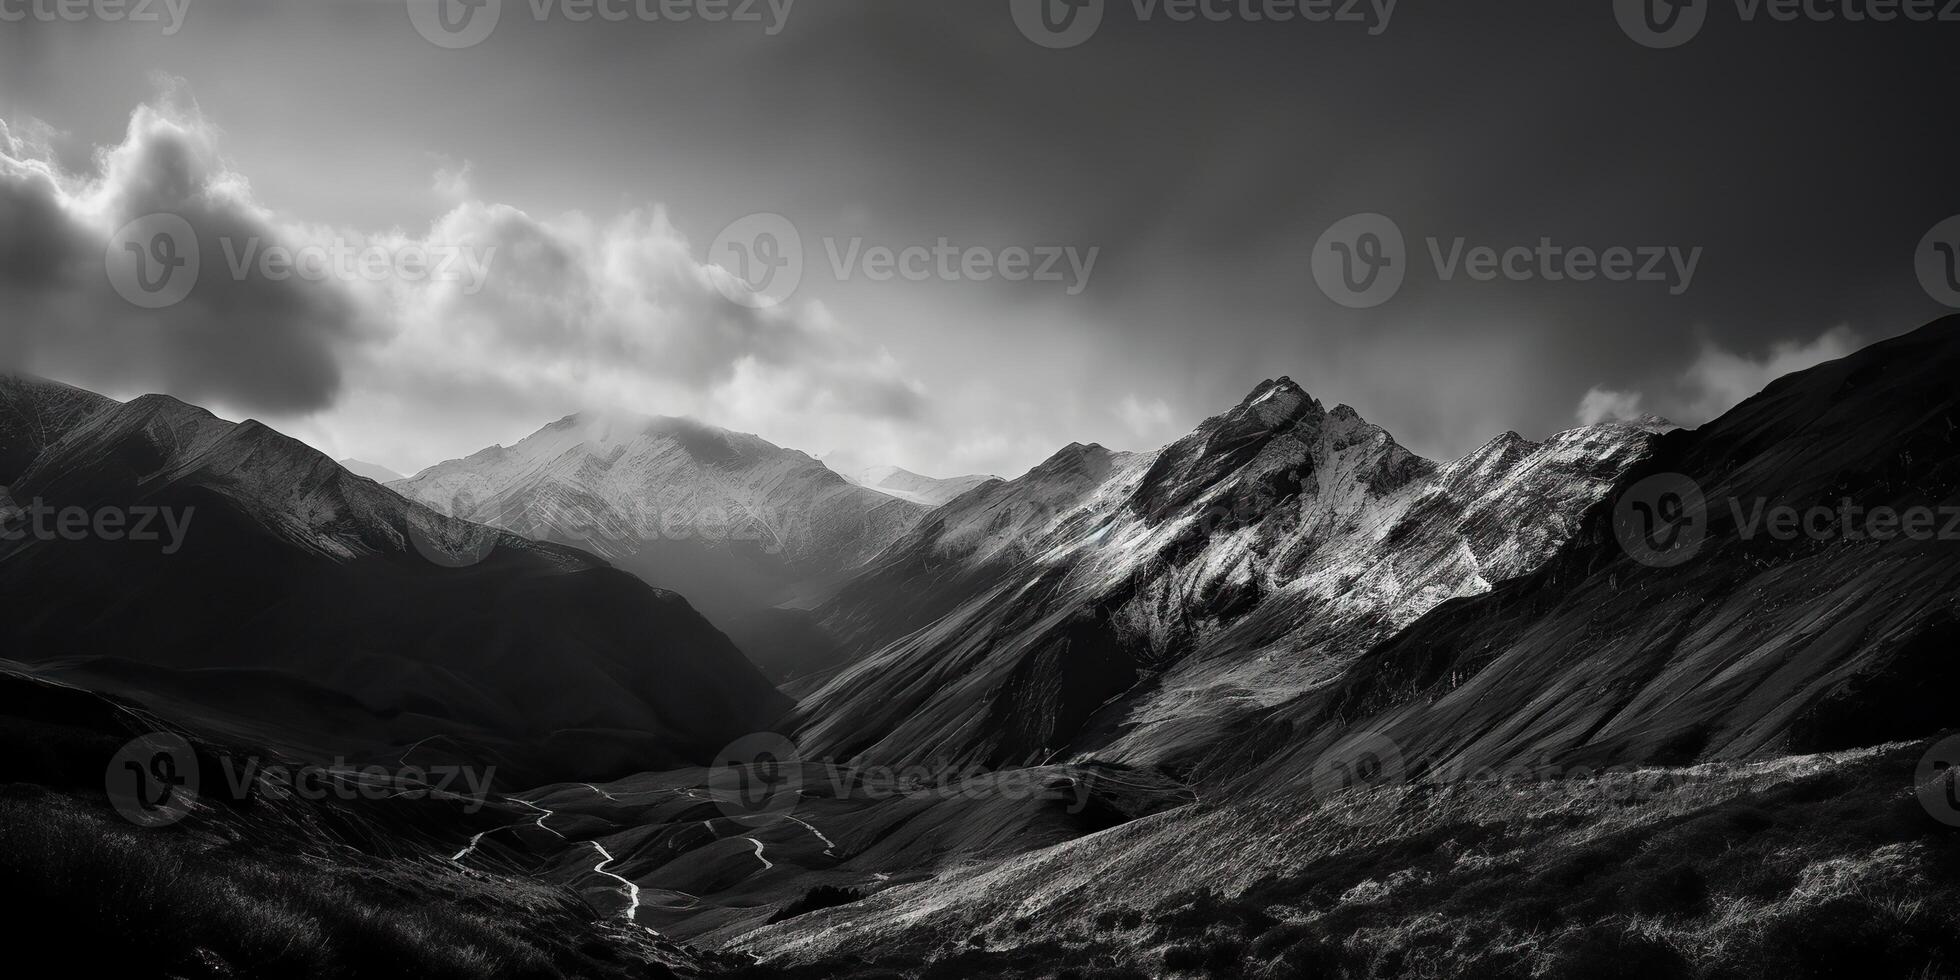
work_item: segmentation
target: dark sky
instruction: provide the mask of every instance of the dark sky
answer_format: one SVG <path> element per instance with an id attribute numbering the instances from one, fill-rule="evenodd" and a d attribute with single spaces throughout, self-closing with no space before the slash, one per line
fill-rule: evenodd
<path id="1" fill-rule="evenodd" d="M 462 51 L 420 37 L 401 2 L 190 0 L 181 31 L 130 23 L 0 23 L 2 255 L 45 254 L 47 236 L 85 263 L 124 219 L 166 209 L 280 239 L 498 243 L 488 289 L 469 299 L 341 282 L 307 287 L 200 281 L 192 303 L 146 320 L 101 299 L 86 275 L 41 271 L 0 278 L 17 325 L 0 355 L 119 395 L 159 389 L 282 426 L 332 451 L 410 470 L 521 434 L 583 406 L 694 414 L 804 449 L 935 472 L 1017 472 L 1073 440 L 1151 449 L 1237 401 L 1261 379 L 1287 373 L 1328 403 L 1348 402 L 1423 454 L 1451 458 L 1510 428 L 1536 438 L 1591 418 L 1639 410 L 1698 424 L 1781 372 L 1917 326 L 1942 312 L 1913 271 L 1922 235 L 1960 208 L 1953 162 L 1960 23 L 1746 22 L 1733 2 L 1709 6 L 1700 35 L 1672 50 L 1636 45 L 1605 2 L 1538 1 L 1398 3 L 1387 25 L 1178 21 L 1111 1 L 1092 40 L 1064 51 L 1039 47 L 1018 30 L 1007 1 L 800 0 L 771 37 L 759 23 L 535 21 L 529 0 L 505 0 L 494 35 Z M 862 237 L 867 245 L 1068 246 L 1100 254 L 1078 296 L 1054 282 L 837 280 L 821 242 Z M 1426 240 L 1473 245 L 1701 248 L 1686 291 L 1655 282 L 1438 281 Z M 782 307 L 750 312 L 701 287 L 717 233 L 752 211 L 786 215 L 805 239 L 804 283 Z M 1358 311 L 1329 300 L 1311 274 L 1315 243 L 1331 224 L 1362 211 L 1390 216 L 1408 238 L 1407 281 L 1388 303 Z"/>

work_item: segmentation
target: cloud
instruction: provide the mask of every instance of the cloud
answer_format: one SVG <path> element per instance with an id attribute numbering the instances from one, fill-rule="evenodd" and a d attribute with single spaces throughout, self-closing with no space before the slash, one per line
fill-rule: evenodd
<path id="1" fill-rule="evenodd" d="M 459 165 L 443 165 L 436 170 L 432 178 L 432 189 L 439 198 L 446 201 L 460 202 L 474 197 L 473 181 L 474 175 L 474 163 L 466 160 Z"/>
<path id="2" fill-rule="evenodd" d="M 1576 413 L 1581 425 L 1593 425 L 1605 422 L 1635 419 L 1640 417 L 1640 406 L 1644 396 L 1638 392 L 1619 392 L 1596 386 L 1586 392 Z"/>
<path id="3" fill-rule="evenodd" d="M 475 197 L 472 165 L 445 166 L 428 191 L 450 208 L 424 231 L 365 231 L 306 223 L 264 207 L 220 155 L 220 132 L 187 99 L 174 92 L 134 111 L 121 144 L 97 151 L 93 174 L 64 174 L 29 127 L 0 128 L 0 296 L 12 325 L 0 340 L 0 367 L 22 368 L 124 396 L 157 390 L 236 414 L 259 414 L 324 445 L 413 465 L 529 430 L 569 411 L 594 408 L 697 416 L 714 423 L 815 446 L 836 443 L 841 430 L 893 448 L 929 407 L 924 391 L 889 353 L 860 342 L 818 303 L 755 309 L 729 302 L 716 283 L 722 271 L 695 258 L 695 249 L 657 204 L 598 219 L 575 213 L 547 218 Z M 139 309 L 112 288 L 104 259 L 118 228 L 158 212 L 182 217 L 194 232 L 201 268 L 188 298 L 162 310 Z M 316 260 L 299 274 L 251 260 L 271 250 Z"/>
<path id="4" fill-rule="evenodd" d="M 1809 340 L 1787 339 L 1773 342 L 1760 357 L 1735 352 L 1704 336 L 1691 364 L 1651 387 L 1662 394 L 1657 400 L 1661 414 L 1674 421 L 1695 426 L 1713 420 L 1764 389 L 1777 378 L 1850 355 L 1867 343 L 1849 325 L 1838 325 Z M 1582 424 L 1636 418 L 1644 414 L 1642 407 L 1649 399 L 1642 391 L 1624 391 L 1596 385 L 1586 393 L 1575 413 Z"/>
<path id="5" fill-rule="evenodd" d="M 188 399 L 220 401 L 255 411 L 292 412 L 328 405 L 342 382 L 336 351 L 358 332 L 358 307 L 345 292 L 249 275 L 235 279 L 226 272 L 221 240 L 284 242 L 289 233 L 255 202 L 245 180 L 225 167 L 216 148 L 215 132 L 189 102 L 175 94 L 133 113 L 121 144 L 98 152 L 94 175 L 63 173 L 43 142 L 0 131 L 0 300 L 10 323 L 0 364 L 58 376 L 120 393 L 165 389 Z M 128 303 L 112 289 L 105 260 L 113 235 L 130 222 L 159 212 L 182 216 L 195 230 L 202 269 L 197 286 L 183 303 L 151 311 Z"/>
<path id="6" fill-rule="evenodd" d="M 1763 357 L 1751 357 L 1726 350 L 1712 340 L 1703 340 L 1696 360 L 1683 374 L 1682 383 L 1686 393 L 1681 417 L 1702 421 L 1714 419 L 1783 376 L 1850 355 L 1865 344 L 1849 326 L 1839 325 L 1808 341 L 1790 340 L 1775 342 Z"/>
<path id="7" fill-rule="evenodd" d="M 1172 425 L 1172 409 L 1164 399 L 1153 399 L 1147 402 L 1142 401 L 1133 393 L 1124 398 L 1117 408 L 1117 414 L 1133 433 L 1140 437 L 1165 436 Z"/>

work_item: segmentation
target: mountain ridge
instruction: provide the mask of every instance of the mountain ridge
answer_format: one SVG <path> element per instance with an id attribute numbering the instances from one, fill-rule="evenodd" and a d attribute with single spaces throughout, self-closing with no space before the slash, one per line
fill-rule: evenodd
<path id="1" fill-rule="evenodd" d="M 941 758 L 997 765 L 1029 758 L 1094 758 L 1131 764 L 1182 764 L 1237 719 L 1323 681 L 1342 662 L 1437 603 L 1522 573 L 1556 550 L 1581 511 L 1646 451 L 1655 434 L 1640 425 L 1609 424 L 1572 430 L 1537 444 L 1501 439 L 1452 464 L 1417 457 L 1346 405 L 1331 411 L 1287 378 L 1258 384 L 1240 403 L 1154 454 L 1117 454 L 1081 443 L 1066 447 L 1020 480 L 984 486 L 941 508 L 817 613 L 855 656 L 802 693 L 794 722 L 816 752 L 894 764 Z M 1277 659 L 1261 652 L 1282 641 L 1294 651 Z M 1515 528 L 1505 522 L 1515 512 L 1530 516 Z"/>

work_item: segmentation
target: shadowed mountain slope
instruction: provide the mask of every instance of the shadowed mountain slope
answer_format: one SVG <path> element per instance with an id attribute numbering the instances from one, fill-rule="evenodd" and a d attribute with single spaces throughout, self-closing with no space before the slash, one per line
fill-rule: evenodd
<path id="1" fill-rule="evenodd" d="M 136 517 L 150 509 L 175 516 L 182 532 L 174 539 L 133 540 L 131 535 L 53 535 L 34 531 L 32 513 L 17 513 L 0 548 L 0 589 L 10 604 L 0 630 L 12 658 L 82 685 L 127 694 L 167 713 L 284 748 L 391 760 L 412 752 L 417 762 L 453 757 L 500 764 L 508 778 L 602 776 L 704 761 L 728 739 L 768 724 L 787 703 L 683 598 L 656 590 L 574 548 L 537 543 L 433 513 L 346 471 L 313 450 L 253 421 L 235 425 L 164 396 L 98 407 L 47 445 L 9 488 L 22 512 L 36 505 Z M 31 432 L 7 436 L 10 446 L 46 440 Z M 54 388 L 37 403 L 73 399 Z"/>

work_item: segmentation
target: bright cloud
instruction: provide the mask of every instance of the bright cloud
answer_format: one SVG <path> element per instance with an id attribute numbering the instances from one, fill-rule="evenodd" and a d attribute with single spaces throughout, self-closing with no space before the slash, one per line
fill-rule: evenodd
<path id="1" fill-rule="evenodd" d="M 545 218 L 475 197 L 469 164 L 442 170 L 431 191 L 455 205 L 424 232 L 372 232 L 307 224 L 264 207 L 221 156 L 218 132 L 186 98 L 172 96 L 135 110 L 121 144 L 98 151 L 94 173 L 65 174 L 37 142 L 0 128 L 0 293 L 14 323 L 0 348 L 5 364 L 125 396 L 158 390 L 234 413 L 261 413 L 332 452 L 360 452 L 408 467 L 522 434 L 569 411 L 595 408 L 696 416 L 793 445 L 832 443 L 840 426 L 862 438 L 865 453 L 895 452 L 925 407 L 924 393 L 889 353 L 861 343 L 817 303 L 756 309 L 728 302 L 716 284 L 726 273 L 695 258 L 696 250 L 656 204 L 600 220 L 576 213 Z M 118 228 L 158 212 L 182 216 L 195 233 L 200 269 L 188 298 L 162 310 L 141 309 L 117 295 L 104 262 Z M 272 249 L 299 255 L 447 256 L 457 262 L 377 263 L 375 274 L 352 262 L 312 265 L 313 277 L 256 261 Z"/>

